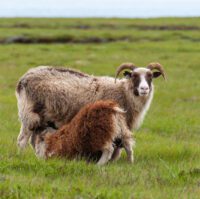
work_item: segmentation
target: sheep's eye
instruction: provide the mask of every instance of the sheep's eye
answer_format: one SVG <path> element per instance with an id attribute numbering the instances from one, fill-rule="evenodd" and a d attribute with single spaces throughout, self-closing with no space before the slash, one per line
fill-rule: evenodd
<path id="1" fill-rule="evenodd" d="M 132 75 L 133 78 L 137 78 L 138 76 L 138 74 L 134 73 Z"/>
<path id="2" fill-rule="evenodd" d="M 152 74 L 150 73 L 148 73 L 147 76 L 148 78 L 152 78 Z"/>

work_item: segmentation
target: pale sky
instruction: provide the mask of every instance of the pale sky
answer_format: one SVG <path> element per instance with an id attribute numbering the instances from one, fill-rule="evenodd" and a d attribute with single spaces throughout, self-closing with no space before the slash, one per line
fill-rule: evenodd
<path id="1" fill-rule="evenodd" d="M 0 17 L 148 17 L 171 16 L 200 16 L 200 0 L 0 0 Z"/>

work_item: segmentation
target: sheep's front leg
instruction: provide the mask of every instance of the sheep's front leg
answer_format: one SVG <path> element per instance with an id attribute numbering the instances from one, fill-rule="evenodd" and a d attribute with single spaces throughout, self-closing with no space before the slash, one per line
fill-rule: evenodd
<path id="1" fill-rule="evenodd" d="M 128 157 L 128 161 L 131 163 L 135 162 L 134 161 L 133 151 L 131 147 L 125 147 L 126 152 Z"/>
<path id="2" fill-rule="evenodd" d="M 111 143 L 111 146 L 107 148 L 103 149 L 101 158 L 99 160 L 97 163 L 99 165 L 104 165 L 105 164 L 111 159 L 114 149 Z"/>
<path id="3" fill-rule="evenodd" d="M 134 145 L 135 142 L 134 141 L 132 138 L 133 137 L 127 136 L 129 137 L 125 137 L 123 140 L 123 147 L 124 147 L 128 157 L 128 161 L 131 163 L 133 163 L 134 162 L 133 149 L 132 149 Z"/>

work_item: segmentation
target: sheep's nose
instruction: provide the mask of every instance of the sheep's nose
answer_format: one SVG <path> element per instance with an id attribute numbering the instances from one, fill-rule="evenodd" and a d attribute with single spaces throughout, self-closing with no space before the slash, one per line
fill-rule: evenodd
<path id="1" fill-rule="evenodd" d="M 148 91 L 149 88 L 147 87 L 141 87 L 141 90 L 146 91 Z"/>

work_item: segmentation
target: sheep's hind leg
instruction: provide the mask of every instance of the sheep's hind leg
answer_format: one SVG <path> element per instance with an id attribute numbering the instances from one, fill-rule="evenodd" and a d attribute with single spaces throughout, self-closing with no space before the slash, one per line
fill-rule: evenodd
<path id="1" fill-rule="evenodd" d="M 100 159 L 97 163 L 99 166 L 100 164 L 100 166 L 105 164 L 111 159 L 114 149 L 112 145 L 111 143 L 111 146 L 108 148 L 106 148 L 102 151 L 102 155 Z"/>
<path id="2" fill-rule="evenodd" d="M 16 95 L 18 102 L 18 110 L 19 118 L 21 122 L 21 127 L 20 132 L 17 139 L 17 143 L 20 148 L 25 148 L 28 142 L 28 141 L 34 130 L 40 126 L 40 116 L 32 110 L 34 110 L 34 103 L 28 99 L 28 98 L 24 89 L 20 93 L 16 93 Z"/>
<path id="3" fill-rule="evenodd" d="M 25 148 L 28 142 L 30 137 L 33 133 L 35 130 L 36 129 L 39 127 L 40 123 L 40 118 L 38 114 L 31 112 L 29 112 L 28 114 L 28 118 L 27 116 L 22 118 L 21 121 L 21 127 L 20 132 L 17 139 L 17 144 L 21 149 Z"/>
<path id="4" fill-rule="evenodd" d="M 31 135 L 32 135 L 32 131 L 31 131 L 23 126 L 23 123 L 21 126 L 20 132 L 17 139 L 17 143 L 18 147 L 22 149 L 25 148 Z"/>

